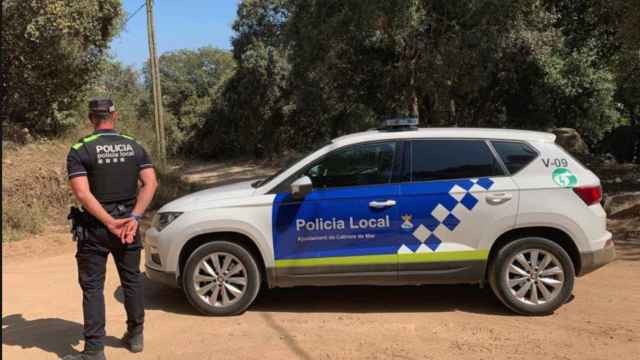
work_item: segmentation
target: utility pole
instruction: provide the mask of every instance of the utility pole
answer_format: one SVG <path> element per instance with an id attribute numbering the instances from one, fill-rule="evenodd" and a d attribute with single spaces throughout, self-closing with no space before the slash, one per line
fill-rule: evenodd
<path id="1" fill-rule="evenodd" d="M 149 52 L 149 58 L 150 74 L 152 82 L 152 88 L 154 108 L 154 115 L 157 149 L 160 160 L 160 164 L 163 169 L 166 167 L 166 152 L 165 133 L 163 117 L 163 110 L 158 61 L 156 49 L 155 26 L 153 16 L 153 0 L 146 0 L 148 38 Z"/>

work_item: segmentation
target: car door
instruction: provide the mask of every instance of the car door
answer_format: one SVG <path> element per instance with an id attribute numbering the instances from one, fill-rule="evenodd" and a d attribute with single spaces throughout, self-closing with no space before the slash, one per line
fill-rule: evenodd
<path id="1" fill-rule="evenodd" d="M 487 239 L 495 240 L 499 234 L 514 226 L 517 212 L 518 189 L 502 164 L 496 157 L 488 141 L 472 139 L 424 139 L 411 141 L 407 158 L 410 181 L 401 185 L 399 203 L 400 214 L 404 222 L 402 226 L 406 233 L 399 248 L 399 279 L 404 282 L 435 282 L 476 281 L 482 278 L 489 251 L 485 244 Z"/>
<path id="2" fill-rule="evenodd" d="M 399 165 L 397 142 L 391 141 L 354 145 L 335 150 L 307 167 L 296 176 L 308 176 L 313 184 L 313 190 L 301 200 L 294 199 L 289 192 L 278 193 L 275 200 L 273 217 L 274 231 L 274 252 L 276 261 L 277 279 L 280 286 L 305 284 L 355 284 L 378 283 L 389 280 L 397 281 L 397 264 L 398 228 L 400 221 L 397 204 L 399 185 L 393 182 L 394 169 Z"/>

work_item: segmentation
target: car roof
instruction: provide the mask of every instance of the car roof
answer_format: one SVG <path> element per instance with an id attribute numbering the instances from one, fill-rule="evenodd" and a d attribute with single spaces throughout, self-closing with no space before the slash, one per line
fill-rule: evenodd
<path id="1" fill-rule="evenodd" d="M 484 128 L 418 128 L 412 129 L 391 131 L 385 130 L 372 130 L 351 134 L 336 138 L 332 141 L 334 144 L 343 145 L 369 141 L 395 139 L 444 138 L 492 139 L 503 140 L 510 140 L 540 142 L 554 142 L 556 137 L 553 133 L 523 130 L 506 129 Z"/>

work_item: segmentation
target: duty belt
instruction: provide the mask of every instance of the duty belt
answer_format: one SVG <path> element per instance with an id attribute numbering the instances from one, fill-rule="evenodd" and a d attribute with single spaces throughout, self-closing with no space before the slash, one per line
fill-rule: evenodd
<path id="1" fill-rule="evenodd" d="M 82 239 L 87 228 L 92 228 L 98 226 L 102 226 L 101 222 L 89 213 L 75 206 L 72 206 L 67 218 L 71 221 L 71 232 L 73 236 L 73 240 L 77 241 Z M 135 203 L 135 199 L 122 201 L 112 203 L 102 204 L 106 211 L 112 216 L 116 218 L 123 218 L 128 217 Z"/>

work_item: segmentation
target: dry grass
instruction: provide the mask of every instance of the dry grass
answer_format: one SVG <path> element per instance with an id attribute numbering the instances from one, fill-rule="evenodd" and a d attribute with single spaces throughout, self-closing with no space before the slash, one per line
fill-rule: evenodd
<path id="1" fill-rule="evenodd" d="M 70 191 L 66 183 L 65 170 L 65 162 L 68 146 L 62 142 L 50 141 L 42 141 L 24 146 L 19 146 L 3 143 L 2 200 L 2 219 L 3 241 L 17 240 L 28 234 L 38 234 L 49 224 L 59 224 L 66 221 L 67 209 L 72 200 Z"/>
<path id="2" fill-rule="evenodd" d="M 28 234 L 37 234 L 43 231 L 47 222 L 46 211 L 42 206 L 36 203 L 32 204 L 12 203 L 7 201 L 3 201 L 2 228 L 2 232 L 3 242 L 19 240 Z"/>
<path id="3" fill-rule="evenodd" d="M 49 226 L 66 226 L 69 206 L 75 202 L 66 180 L 66 158 L 70 145 L 79 137 L 70 137 L 53 141 L 41 141 L 22 146 L 3 141 L 2 178 L 2 220 L 3 242 L 19 240 L 27 236 L 40 234 Z M 157 173 L 161 185 L 151 207 L 156 208 L 182 195 L 198 190 L 199 186 L 182 179 L 180 169 L 175 168 L 167 173 Z"/>

